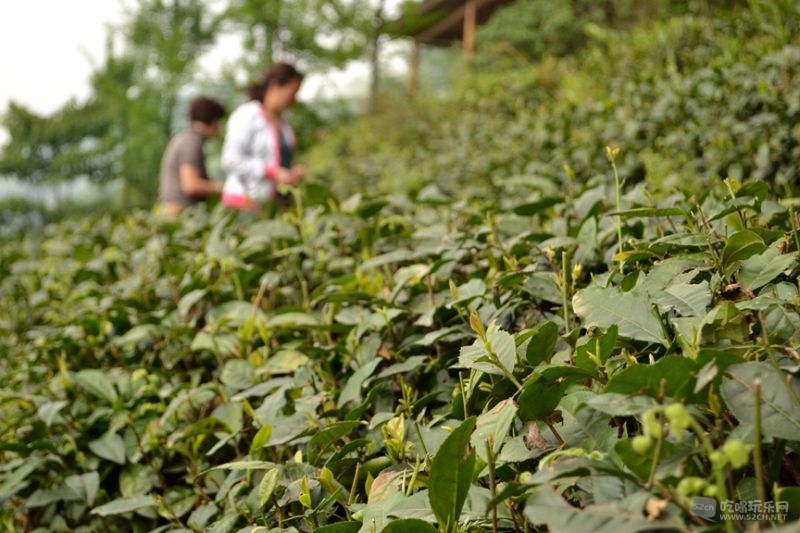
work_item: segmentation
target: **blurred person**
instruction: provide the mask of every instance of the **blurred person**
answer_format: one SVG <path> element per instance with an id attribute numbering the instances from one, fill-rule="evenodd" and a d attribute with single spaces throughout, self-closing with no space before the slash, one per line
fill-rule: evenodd
<path id="1" fill-rule="evenodd" d="M 257 210 L 263 204 L 276 199 L 285 200 L 289 197 L 278 192 L 279 185 L 296 185 L 305 179 L 306 173 L 304 167 L 293 163 L 296 140 L 292 126 L 282 118 L 282 113 L 293 106 L 304 76 L 295 67 L 287 63 L 276 63 L 265 72 L 259 81 L 249 88 L 249 100 L 234 110 L 228 121 L 222 150 L 221 163 L 226 175 L 221 202 L 228 207 L 249 211 Z"/>
<path id="2" fill-rule="evenodd" d="M 194 205 L 221 194 L 223 183 L 210 180 L 205 165 L 204 143 L 218 134 L 220 127 L 220 121 L 227 115 L 224 106 L 215 100 L 205 97 L 199 97 L 189 102 L 189 126 L 174 136 L 166 147 L 161 164 L 157 213 L 169 217 L 175 217 L 187 207 Z"/>

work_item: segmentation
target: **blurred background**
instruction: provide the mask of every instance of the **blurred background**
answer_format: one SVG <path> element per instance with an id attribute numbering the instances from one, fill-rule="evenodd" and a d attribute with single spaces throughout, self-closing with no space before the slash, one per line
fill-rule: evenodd
<path id="1" fill-rule="evenodd" d="M 537 130 L 545 115 L 573 125 L 593 107 L 629 109 L 624 135 L 638 142 L 636 159 L 622 169 L 635 178 L 648 170 L 670 173 L 670 156 L 651 152 L 657 139 L 677 141 L 654 126 L 647 107 L 630 108 L 667 83 L 676 92 L 681 74 L 700 84 L 701 63 L 712 56 L 720 69 L 735 64 L 748 69 L 758 57 L 790 45 L 798 23 L 798 8 L 792 1 L 612 0 L 492 0 L 82 0 L 67 4 L 50 0 L 36 0 L 14 9 L 0 20 L 3 82 L 0 88 L 0 221 L 6 233 L 85 210 L 148 207 L 155 200 L 159 160 L 168 138 L 186 124 L 186 102 L 201 93 L 223 101 L 231 111 L 244 98 L 244 88 L 275 60 L 291 61 L 309 75 L 290 118 L 300 137 L 301 157 L 319 177 L 343 192 L 363 186 L 393 189 L 392 181 L 434 180 L 438 183 L 495 173 L 518 174 L 543 163 L 581 171 L 582 152 L 558 159 L 545 154 L 541 147 L 579 142 L 570 126 L 555 128 L 571 142 L 561 144 L 552 135 L 537 145 Z M 482 150 L 497 134 L 490 124 L 507 134 L 511 124 L 517 133 L 496 150 Z M 218 179 L 219 138 L 208 147 L 210 172 Z M 399 178 L 398 169 L 425 166 L 425 177 Z M 488 117 L 483 106 L 495 99 L 507 113 Z M 635 100 L 611 101 L 633 83 L 637 84 Z M 794 168 L 766 170 L 789 182 Z M 725 164 L 725 171 L 744 177 L 747 168 Z M 762 157 L 791 159 L 794 141 L 782 157 L 769 152 Z M 656 120 L 661 128 L 678 106 Z M 601 151 L 610 138 L 595 140 Z M 478 153 L 485 160 L 469 167 Z M 392 153 L 390 165 L 379 155 Z M 533 152 L 523 146 L 532 143 L 540 148 Z M 366 141 L 377 134 L 384 143 Z"/>

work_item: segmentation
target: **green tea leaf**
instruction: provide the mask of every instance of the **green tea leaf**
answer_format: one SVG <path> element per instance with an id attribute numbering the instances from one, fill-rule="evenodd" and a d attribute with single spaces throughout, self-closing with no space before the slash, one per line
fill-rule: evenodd
<path id="1" fill-rule="evenodd" d="M 777 502 L 788 502 L 789 513 L 788 520 L 797 520 L 800 516 L 800 487 L 792 486 L 776 488 L 774 500 Z"/>
<path id="2" fill-rule="evenodd" d="M 130 464 L 123 469 L 119 476 L 119 480 L 120 492 L 123 497 L 131 497 L 149 493 L 155 486 L 158 480 L 157 476 L 151 467 L 140 464 Z"/>
<path id="3" fill-rule="evenodd" d="M 542 420 L 554 411 L 570 384 L 570 380 L 556 381 L 536 380 L 538 381 L 529 381 L 525 383 L 519 397 L 519 416 L 523 421 Z"/>
<path id="4" fill-rule="evenodd" d="M 616 509 L 612 506 L 589 505 L 583 508 L 576 508 L 568 503 L 549 486 L 535 488 L 526 501 L 523 512 L 526 518 L 534 525 L 546 524 L 549 531 L 557 531 L 561 533 L 636 533 L 649 530 L 664 530 L 666 526 L 665 521 L 648 522 L 641 513 L 626 513 Z"/>
<path id="5" fill-rule="evenodd" d="M 521 216 L 531 216 L 542 212 L 565 201 L 562 197 L 546 197 L 539 200 L 532 202 L 520 205 L 514 208 L 514 214 Z"/>
<path id="6" fill-rule="evenodd" d="M 323 450 L 334 443 L 353 432 L 361 423 L 360 421 L 340 421 L 332 424 L 318 431 L 311 439 L 309 443 L 311 446 L 319 448 Z"/>
<path id="7" fill-rule="evenodd" d="M 474 450 L 469 450 L 469 441 L 476 422 L 475 417 L 469 417 L 447 437 L 432 460 L 429 479 L 429 500 L 433 511 L 439 523 L 440 529 L 449 529 L 454 528 L 458 521 L 471 484 L 476 459 Z"/>
<path id="8" fill-rule="evenodd" d="M 491 323 L 486 333 L 487 340 L 491 347 L 491 349 L 498 362 L 509 372 L 513 372 L 516 362 L 516 345 L 513 336 L 507 332 L 502 330 L 496 323 Z"/>
<path id="9" fill-rule="evenodd" d="M 383 378 L 403 373 L 412 372 L 421 368 L 431 359 L 427 356 L 410 356 L 407 360 L 390 366 L 382 370 L 377 376 L 377 378 Z"/>
<path id="10" fill-rule="evenodd" d="M 748 230 L 744 230 L 732 234 L 727 240 L 721 256 L 722 265 L 726 275 L 731 275 L 738 266 L 740 262 L 756 254 L 760 254 L 766 249 L 766 245 L 761 237 L 753 231 Z"/>
<path id="11" fill-rule="evenodd" d="M 575 366 L 592 372 L 598 367 L 606 364 L 608 359 L 617 347 L 618 329 L 616 325 L 612 325 L 604 332 L 590 336 L 579 340 L 575 348 Z"/>
<path id="12" fill-rule="evenodd" d="M 728 367 L 727 372 L 728 378 L 723 380 L 721 389 L 722 397 L 736 418 L 743 424 L 753 425 L 755 421 L 756 391 L 755 381 L 760 379 L 761 417 L 761 429 L 764 436 L 800 441 L 800 384 L 797 379 L 767 363 L 746 362 Z"/>
<path id="13" fill-rule="evenodd" d="M 251 443 L 250 450 L 250 456 L 254 457 L 258 450 L 262 449 L 268 442 L 271 436 L 272 432 L 272 425 L 266 422 L 257 432 L 253 439 Z"/>
<path id="14" fill-rule="evenodd" d="M 707 310 L 712 302 L 712 294 L 707 280 L 700 283 L 678 283 L 669 285 L 661 292 L 654 296 L 654 301 L 663 308 L 673 309 L 682 316 L 688 316 L 703 317 L 707 314 Z"/>
<path id="15" fill-rule="evenodd" d="M 233 391 L 238 391 L 246 389 L 255 384 L 255 371 L 249 362 L 239 359 L 231 359 L 226 362 L 222 370 L 220 381 L 227 387 Z"/>
<path id="16" fill-rule="evenodd" d="M 40 406 L 37 410 L 39 415 L 45 423 L 46 426 L 50 427 L 53 423 L 62 419 L 59 413 L 61 409 L 68 405 L 68 401 L 57 401 L 53 402 L 48 402 Z"/>
<path id="17" fill-rule="evenodd" d="M 178 311 L 181 316 L 186 317 L 194 306 L 204 298 L 208 293 L 208 289 L 195 289 L 184 295 L 180 300 L 178 304 Z"/>
<path id="18" fill-rule="evenodd" d="M 695 361 L 681 356 L 673 355 L 668 355 L 651 364 L 638 364 L 627 367 L 612 377 L 605 389 L 606 393 L 616 393 L 632 395 L 647 395 L 655 398 L 660 396 L 661 386 L 664 381 L 664 395 L 678 399 L 684 399 L 693 394 L 694 383 L 698 369 Z"/>
<path id="19" fill-rule="evenodd" d="M 656 400 L 648 396 L 623 394 L 617 393 L 605 393 L 593 397 L 587 400 L 587 405 L 592 408 L 607 414 L 614 416 L 626 416 L 639 415 L 657 404 Z"/>
<path id="20" fill-rule="evenodd" d="M 185 486 L 175 486 L 167 489 L 163 496 L 158 512 L 162 517 L 170 519 L 174 517 L 182 517 L 191 511 L 198 499 L 197 495 L 191 487 Z"/>
<path id="21" fill-rule="evenodd" d="M 785 271 L 793 267 L 797 261 L 797 254 L 789 254 L 781 255 L 776 247 L 771 247 L 760 254 L 752 256 L 742 262 L 739 273 L 739 278 L 741 286 L 746 289 L 755 290 L 774 280 L 778 276 Z"/>
<path id="22" fill-rule="evenodd" d="M 242 470 L 267 470 L 276 467 L 275 463 L 267 461 L 251 461 L 237 461 L 225 463 L 213 467 L 208 471 L 225 470 L 239 471 Z"/>
<path id="23" fill-rule="evenodd" d="M 213 523 L 203 531 L 205 533 L 229 533 L 232 531 L 240 517 L 239 512 L 232 512 L 225 515 L 221 518 Z"/>
<path id="24" fill-rule="evenodd" d="M 216 505 L 212 503 L 199 506 L 192 512 L 186 524 L 194 531 L 206 531 L 206 527 L 209 522 L 219 511 Z"/>
<path id="25" fill-rule="evenodd" d="M 89 447 L 92 452 L 102 458 L 121 465 L 126 463 L 126 458 L 124 440 L 117 434 L 112 432 L 108 432 L 100 438 L 90 442 Z"/>
<path id="26" fill-rule="evenodd" d="M 269 328 L 289 328 L 312 327 L 318 326 L 319 324 L 318 320 L 313 316 L 307 313 L 295 312 L 289 312 L 271 316 L 266 323 Z"/>
<path id="27" fill-rule="evenodd" d="M 361 397 L 361 389 L 371 378 L 381 361 L 378 357 L 360 368 L 351 375 L 341 392 L 336 406 L 340 408 L 351 401 L 358 401 Z"/>
<path id="28" fill-rule="evenodd" d="M 650 301 L 638 294 L 630 293 L 623 293 L 616 288 L 590 287 L 577 292 L 573 299 L 573 307 L 576 314 L 585 320 L 585 327 L 591 327 L 595 326 L 604 329 L 616 324 L 618 328 L 619 335 L 628 338 L 667 345 L 669 341 L 665 335 L 659 317 L 654 310 Z"/>
<path id="29" fill-rule="evenodd" d="M 382 533 L 436 533 L 437 531 L 435 527 L 428 522 L 420 519 L 410 518 L 397 520 L 390 523 L 384 528 Z"/>
<path id="30" fill-rule="evenodd" d="M 93 509 L 90 513 L 102 516 L 108 516 L 127 513 L 156 506 L 156 501 L 154 497 L 150 495 L 140 495 L 132 497 L 124 498 L 119 498 Z"/>
<path id="31" fill-rule="evenodd" d="M 509 434 L 510 429 L 516 416 L 517 410 L 516 404 L 512 398 L 507 398 L 496 405 L 489 411 L 480 415 L 477 419 L 475 430 L 471 438 L 471 443 L 477 454 L 484 462 L 488 462 L 487 451 L 487 442 L 491 442 L 493 455 L 497 455 Z"/>
<path id="32" fill-rule="evenodd" d="M 4 475 L 0 484 L 0 499 L 5 500 L 9 498 L 27 486 L 31 482 L 30 475 L 34 472 L 48 462 L 40 456 L 33 456 L 29 458 L 10 474 Z"/>
<path id="33" fill-rule="evenodd" d="M 112 379 L 105 372 L 95 369 L 85 369 L 74 374 L 74 378 L 78 385 L 99 399 L 104 400 L 111 404 L 116 403 L 118 395 Z"/>
<path id="34" fill-rule="evenodd" d="M 280 470 L 277 468 L 266 471 L 259 484 L 259 509 L 263 509 L 272 497 L 274 491 L 277 487 L 280 480 Z"/>
<path id="35" fill-rule="evenodd" d="M 552 357 L 559 339 L 559 329 L 557 324 L 552 321 L 546 321 L 537 327 L 531 337 L 526 352 L 526 358 L 529 364 L 534 367 L 540 363 L 549 361 Z"/>
<path id="36" fill-rule="evenodd" d="M 486 283 L 482 280 L 477 278 L 473 278 L 465 283 L 456 287 L 454 295 L 450 305 L 457 306 L 467 304 L 473 300 L 483 297 L 487 290 Z"/>
<path id="37" fill-rule="evenodd" d="M 617 212 L 608 213 L 612 216 L 618 216 L 623 219 L 632 218 L 639 218 L 643 217 L 648 218 L 655 217 L 676 216 L 680 216 L 690 220 L 689 214 L 683 209 L 675 207 L 671 207 L 669 208 L 638 208 Z"/>
<path id="38" fill-rule="evenodd" d="M 232 300 L 220 304 L 207 313 L 207 318 L 210 323 L 217 325 L 229 325 L 235 327 L 241 327 L 254 317 L 260 320 L 265 320 L 265 313 L 260 309 L 254 309 L 253 303 L 245 301 L 238 301 Z"/>
<path id="39" fill-rule="evenodd" d="M 60 502 L 81 501 L 81 496 L 73 490 L 67 486 L 63 486 L 55 489 L 39 489 L 35 491 L 29 496 L 25 502 L 25 507 L 32 508 L 44 507 L 55 503 Z"/>
<path id="40" fill-rule="evenodd" d="M 90 507 L 94 505 L 95 498 L 99 489 L 100 479 L 97 471 L 93 471 L 82 475 L 76 475 L 65 477 L 65 485 L 72 489 L 75 493 L 84 497 L 86 504 Z"/>
<path id="41" fill-rule="evenodd" d="M 163 335 L 165 329 L 159 325 L 153 324 L 143 324 L 134 327 L 129 330 L 123 335 L 113 340 L 114 345 L 124 348 L 132 348 L 138 346 L 143 343 L 149 343 L 159 336 Z"/>

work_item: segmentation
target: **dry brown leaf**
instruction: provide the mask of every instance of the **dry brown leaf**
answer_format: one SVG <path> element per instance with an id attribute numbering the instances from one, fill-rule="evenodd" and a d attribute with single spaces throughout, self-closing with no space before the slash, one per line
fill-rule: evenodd
<path id="1" fill-rule="evenodd" d="M 535 421 L 529 421 L 527 424 L 527 434 L 523 436 L 523 441 L 528 450 L 536 448 L 543 450 L 547 449 L 549 445 L 543 437 L 539 428 Z"/>
<path id="2" fill-rule="evenodd" d="M 665 509 L 669 502 L 667 500 L 660 498 L 652 497 L 648 499 L 645 509 L 648 521 L 654 521 L 659 518 L 663 510 Z"/>

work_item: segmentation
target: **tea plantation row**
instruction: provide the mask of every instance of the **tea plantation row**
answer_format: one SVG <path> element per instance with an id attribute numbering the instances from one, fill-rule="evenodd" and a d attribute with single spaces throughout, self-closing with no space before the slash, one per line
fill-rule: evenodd
<path id="1" fill-rule="evenodd" d="M 476 198 L 456 200 L 429 186 L 416 196 L 351 197 L 340 201 L 316 185 L 298 192 L 298 208 L 269 219 L 198 209 L 178 222 L 159 222 L 146 213 L 88 218 L 59 224 L 3 250 L 0 325 L 4 333 L 0 490 L 3 524 L 10 529 L 62 531 L 350 531 L 515 530 L 545 526 L 556 531 L 686 529 L 701 521 L 689 512 L 690 498 L 699 495 L 731 500 L 791 501 L 794 518 L 798 495 L 798 336 L 797 231 L 792 205 L 775 201 L 764 182 L 728 183 L 698 204 L 690 197 L 653 205 L 637 187 L 620 198 L 625 210 L 615 215 L 613 178 L 608 176 L 560 197 L 560 183 L 535 178 L 510 180 L 500 205 Z"/>

